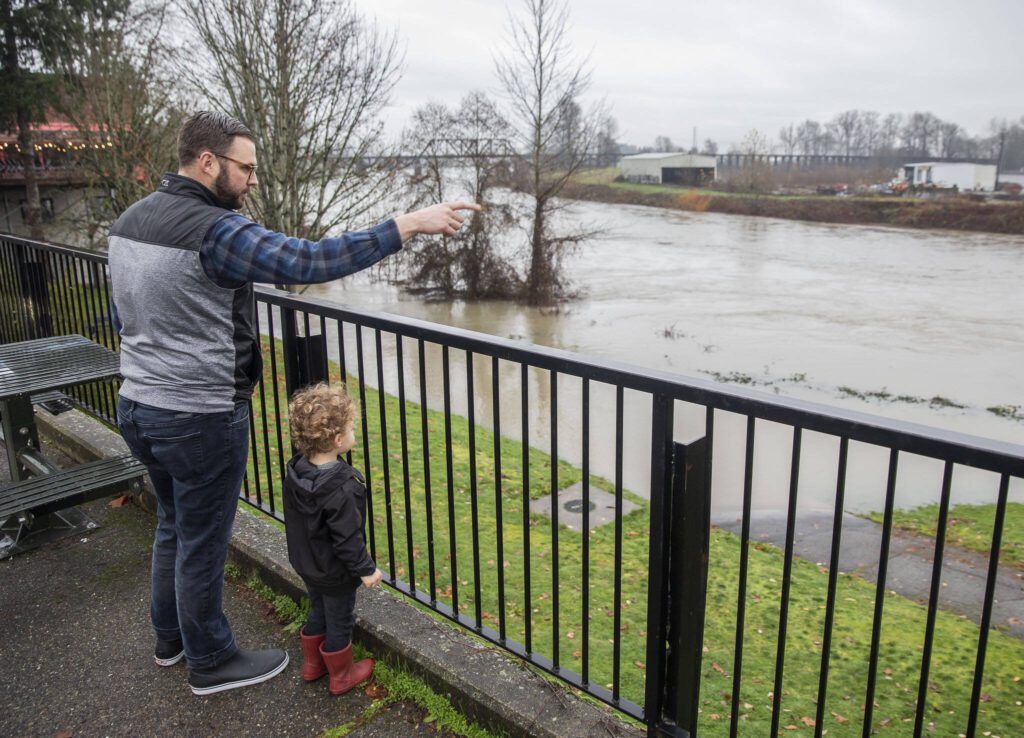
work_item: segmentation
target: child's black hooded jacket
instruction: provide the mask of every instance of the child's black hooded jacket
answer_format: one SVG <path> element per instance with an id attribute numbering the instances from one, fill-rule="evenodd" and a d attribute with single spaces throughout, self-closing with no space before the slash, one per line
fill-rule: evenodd
<path id="1" fill-rule="evenodd" d="M 355 590 L 360 584 L 360 577 L 373 574 L 377 566 L 367 551 L 364 535 L 366 492 L 360 473 L 343 460 L 328 469 L 319 469 L 300 454 L 288 462 L 283 495 L 288 552 L 291 565 L 310 587 L 325 594 Z"/>

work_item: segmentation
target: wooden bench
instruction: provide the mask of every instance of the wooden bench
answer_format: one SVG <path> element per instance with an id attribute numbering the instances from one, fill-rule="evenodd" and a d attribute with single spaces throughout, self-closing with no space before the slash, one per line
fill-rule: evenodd
<path id="1" fill-rule="evenodd" d="M 138 490 L 146 469 L 131 454 L 120 456 L 87 463 L 46 475 L 35 477 L 0 488 L 0 521 L 16 518 L 25 527 L 30 527 L 32 518 L 113 494 L 128 487 Z"/>

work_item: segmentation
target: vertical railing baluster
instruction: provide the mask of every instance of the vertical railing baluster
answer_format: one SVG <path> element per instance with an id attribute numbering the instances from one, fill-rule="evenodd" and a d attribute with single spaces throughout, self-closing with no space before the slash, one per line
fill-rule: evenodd
<path id="1" fill-rule="evenodd" d="M 659 728 L 665 716 L 668 657 L 666 645 L 669 640 L 669 607 L 670 558 L 672 537 L 673 471 L 674 459 L 673 436 L 674 401 L 671 397 L 656 393 L 652 398 L 650 482 L 650 529 L 648 558 L 647 633 L 645 672 L 644 719 L 648 726 L 648 736 L 660 735 Z M 615 643 L 621 640 L 617 617 Z M 619 685 L 615 678 L 615 696 L 618 697 Z M 678 731 L 672 730 L 668 735 L 681 735 Z M 616 602 L 616 616 L 620 606 Z M 617 520 L 622 511 L 617 510 Z"/>
<path id="2" fill-rule="evenodd" d="M 931 656 L 934 638 L 934 630 L 941 584 L 941 577 L 953 467 L 951 460 L 945 462 L 936 534 L 936 540 L 925 635 L 922 656 L 922 662 L 914 727 L 914 738 L 920 738 L 923 729 L 924 713 L 926 708 Z"/>
<path id="3" fill-rule="evenodd" d="M 357 323 L 355 327 L 356 337 L 357 366 L 363 443 L 362 448 L 365 484 L 367 492 L 367 526 L 369 533 L 370 552 L 375 560 L 377 557 L 375 534 L 376 523 L 373 512 L 373 500 L 370 447 L 369 442 L 368 420 L 363 353 L 362 325 Z"/>
<path id="4" fill-rule="evenodd" d="M 614 550 L 613 601 L 613 664 L 612 683 L 613 701 L 620 699 L 621 653 L 621 611 L 622 589 L 623 503 L 623 446 L 624 394 L 622 385 L 616 385 L 615 432 L 615 481 L 614 486 L 615 502 Z"/>
<path id="5" fill-rule="evenodd" d="M 802 428 L 797 426 L 793 428 L 792 450 L 787 515 L 787 523 L 784 550 L 784 562 L 777 642 L 776 664 L 772 700 L 772 717 L 770 735 L 774 736 L 778 735 L 782 701 L 782 692 L 788 622 L 788 615 L 795 534 L 802 434 Z"/>
<path id="6" fill-rule="evenodd" d="M 496 560 L 498 591 L 498 600 L 499 636 L 500 642 L 504 644 L 506 637 L 504 557 L 501 447 L 499 361 L 497 357 L 492 356 L 492 400 L 493 430 L 495 503 L 496 551 Z"/>
<path id="7" fill-rule="evenodd" d="M 406 547 L 408 583 L 412 592 L 416 591 L 415 575 L 414 546 L 409 466 L 408 439 L 404 370 L 403 341 L 403 336 L 396 333 L 396 358 L 398 377 L 398 397 L 402 462 L 402 474 L 405 510 L 406 532 Z"/>
<path id="8" fill-rule="evenodd" d="M 386 400 L 383 368 L 382 333 L 378 328 L 375 332 L 375 342 L 378 388 L 378 401 L 382 473 L 384 488 L 384 496 L 389 578 L 393 582 L 396 576 L 395 556 L 390 475 L 390 467 Z"/>
<path id="9" fill-rule="evenodd" d="M 476 441 L 475 404 L 475 395 L 473 369 L 473 352 L 466 351 L 467 378 L 468 442 L 472 528 L 472 538 L 475 606 L 475 622 L 478 632 L 482 625 L 481 578 L 479 542 L 479 521 L 477 491 Z"/>
<path id="10" fill-rule="evenodd" d="M 436 603 L 437 595 L 436 590 L 435 545 L 433 523 L 433 510 L 431 486 L 430 450 L 429 435 L 425 352 L 425 344 L 423 339 L 418 339 L 419 382 L 421 405 L 421 426 L 424 470 L 424 497 L 427 531 L 427 543 L 429 578 L 429 594 L 431 604 Z"/>
<path id="11" fill-rule="evenodd" d="M 351 398 L 351 392 L 349 388 L 344 335 L 344 322 L 339 319 L 338 322 L 338 337 L 337 335 L 340 367 L 340 381 Z M 353 451 L 350 449 L 345 455 L 347 463 L 352 464 L 353 456 Z"/>
<path id="12" fill-rule="evenodd" d="M 268 498 L 273 500 L 275 494 L 274 475 L 272 467 L 271 458 L 267 412 L 265 372 L 261 372 L 257 385 L 259 396 L 259 406 L 261 411 L 262 443 L 266 474 L 266 483 Z M 259 341 L 257 349 L 262 355 L 263 349 L 263 340 L 260 328 L 259 308 L 255 312 L 254 330 Z M 285 469 L 281 467 L 279 471 L 282 481 L 285 474 Z M 264 303 L 267 309 L 268 317 L 271 312 L 271 306 Z M 278 428 L 280 428 L 280 416 L 275 418 Z M 259 454 L 255 448 L 251 453 Z M 273 349 L 272 334 L 270 340 Z"/>
<path id="13" fill-rule="evenodd" d="M 256 436 L 253 412 L 253 404 L 250 397 L 248 404 L 250 437 L 251 450 L 248 456 L 251 460 L 254 478 L 253 483 L 256 494 L 256 505 L 262 508 L 262 492 L 259 465 L 259 455 L 256 446 L 257 441 Z M 248 473 L 244 478 L 246 499 L 250 497 Z"/>
<path id="14" fill-rule="evenodd" d="M 822 656 L 819 677 L 819 687 L 817 699 L 815 725 L 815 738 L 821 738 L 824 727 L 824 720 L 829 672 L 831 641 L 834 620 L 841 540 L 849 441 L 848 437 L 841 437 L 837 477 L 837 486 L 832 537 L 832 544 L 829 567 L 828 590 L 822 646 Z"/>
<path id="15" fill-rule="evenodd" d="M 559 616 L 559 552 L 558 547 L 559 537 L 558 470 L 558 394 L 557 371 L 550 370 L 551 420 L 551 530 L 552 608 L 552 664 L 556 674 L 560 667 L 559 659 L 560 649 Z"/>
<path id="16" fill-rule="evenodd" d="M 862 734 L 863 738 L 870 738 L 873 732 L 872 725 L 879 650 L 884 606 L 885 588 L 891 538 L 894 502 L 898 463 L 898 451 L 890 449 L 879 563 L 875 592 L 874 614 L 872 624 L 872 633 L 869 656 L 868 678 Z"/>
<path id="17" fill-rule="evenodd" d="M 274 334 L 274 314 L 273 309 L 269 304 L 267 313 L 268 319 L 268 334 L 271 374 L 272 393 L 276 423 L 277 448 L 279 465 L 279 473 L 283 479 L 286 469 L 286 464 L 284 450 L 284 435 L 282 407 L 279 394 L 279 386 L 277 366 L 277 340 Z M 274 497 L 270 496 L 271 511 L 275 509 Z M 287 407 L 287 396 L 284 407 Z M 292 446 L 289 442 L 289 452 Z"/>
<path id="18" fill-rule="evenodd" d="M 445 455 L 446 463 L 449 543 L 450 574 L 452 597 L 452 609 L 454 618 L 459 619 L 458 577 L 454 485 L 452 441 L 449 346 L 445 344 L 442 348 L 443 395 L 445 435 L 446 443 Z"/>
<path id="19" fill-rule="evenodd" d="M 730 737 L 735 738 L 738 728 L 739 706 L 742 701 L 740 693 L 743 661 L 746 593 L 749 558 L 749 542 L 755 436 L 755 417 L 747 416 L 745 447 L 745 459 L 741 527 L 740 556 L 733 672 L 730 729 Z"/>
<path id="20" fill-rule="evenodd" d="M 528 656 L 532 654 L 532 632 L 531 615 L 532 611 L 531 592 L 530 501 L 529 421 L 528 380 L 528 364 L 521 363 L 521 402 L 522 454 L 522 515 L 523 537 L 524 593 L 524 603 L 525 651 Z"/>
<path id="21" fill-rule="evenodd" d="M 589 683 L 589 624 L 590 602 L 589 592 L 590 586 L 590 489 L 589 481 L 590 469 L 590 437 L 589 379 L 585 376 L 582 381 L 582 510 L 582 555 L 581 560 L 582 598 L 581 621 L 581 679 L 585 689 Z"/>
<path id="22" fill-rule="evenodd" d="M 967 738 L 974 738 L 977 728 L 978 712 L 981 696 L 988 638 L 998 571 L 998 566 L 1008 494 L 1009 476 L 1003 473 L 1000 480 L 989 562 L 980 628 L 978 648 L 973 681 L 969 716 L 966 734 Z"/>

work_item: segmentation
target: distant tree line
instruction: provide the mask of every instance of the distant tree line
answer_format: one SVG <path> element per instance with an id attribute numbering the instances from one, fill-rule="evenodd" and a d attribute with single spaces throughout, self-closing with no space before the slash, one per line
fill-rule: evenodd
<path id="1" fill-rule="evenodd" d="M 883 115 L 876 111 L 854 109 L 841 112 L 825 123 L 810 119 L 780 128 L 776 142 L 765 140 L 757 153 L 770 153 L 790 155 L 833 155 L 877 157 L 979 159 L 1000 160 L 1002 170 L 1024 170 L 1024 115 L 1019 120 L 991 119 L 986 133 L 971 135 L 956 122 L 942 120 L 931 112 L 893 113 Z M 639 147 L 638 152 L 683 152 L 687 149 L 674 143 L 670 136 L 658 135 L 651 146 Z M 715 141 L 707 138 L 700 147 L 690 147 L 689 153 L 716 154 L 719 148 Z M 729 153 L 750 153 L 747 139 L 729 148 Z"/>
<path id="2" fill-rule="evenodd" d="M 777 142 L 773 147 L 774 153 L 822 155 L 829 154 L 883 157 L 997 159 L 1001 156 L 1003 169 L 1024 168 L 1024 115 L 1017 121 L 993 119 L 986 134 L 972 135 L 955 122 L 943 120 L 931 112 L 895 113 L 884 115 L 877 112 L 853 109 L 841 112 L 825 123 L 809 119 L 780 129 Z"/>

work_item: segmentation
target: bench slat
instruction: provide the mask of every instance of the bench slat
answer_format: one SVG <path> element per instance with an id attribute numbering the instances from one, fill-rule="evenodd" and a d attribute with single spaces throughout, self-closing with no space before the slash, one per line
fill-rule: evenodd
<path id="1" fill-rule="evenodd" d="M 0 489 L 0 521 L 26 511 L 36 514 L 44 514 L 110 494 L 124 487 L 128 482 L 145 474 L 145 467 L 130 454 L 88 463 L 50 475 L 35 477 Z"/>

